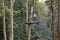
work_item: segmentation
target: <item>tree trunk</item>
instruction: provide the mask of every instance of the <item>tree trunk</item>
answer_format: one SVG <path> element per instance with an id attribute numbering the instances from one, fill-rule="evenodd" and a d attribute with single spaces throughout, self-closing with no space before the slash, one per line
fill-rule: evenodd
<path id="1" fill-rule="evenodd" d="M 32 17 L 33 11 L 34 1 L 36 0 L 32 0 L 31 8 L 31 12 L 29 21 L 32 22 Z M 31 40 L 31 25 L 28 26 L 30 26 L 29 29 L 28 33 L 29 35 L 28 36 L 28 40 Z"/>
<path id="2" fill-rule="evenodd" d="M 60 0 L 57 0 L 58 4 L 58 26 L 57 30 L 58 36 L 58 40 L 60 40 Z"/>
<path id="3" fill-rule="evenodd" d="M 6 35 L 6 27 L 5 16 L 4 4 L 4 0 L 2 0 L 2 7 L 3 19 L 3 30 L 4 40 L 7 40 Z"/>
<path id="4" fill-rule="evenodd" d="M 31 25 L 29 25 L 28 30 L 29 28 L 28 33 L 28 40 L 31 40 Z M 33 10 L 33 6 L 31 6 L 31 12 L 29 21 L 32 22 L 32 16 Z"/>
<path id="5" fill-rule="evenodd" d="M 26 0 L 26 22 L 28 22 L 28 0 Z M 27 38 L 26 39 L 28 40 L 29 39 L 28 36 L 28 24 L 26 24 L 26 30 Z"/>
<path id="6" fill-rule="evenodd" d="M 52 32 L 52 40 L 54 40 L 54 15 L 53 4 L 53 0 L 50 0 L 48 5 L 48 3 L 47 3 L 49 10 L 49 15 L 51 16 L 48 16 L 50 22 L 49 23 L 50 28 Z"/>
<path id="7" fill-rule="evenodd" d="M 13 40 L 13 33 L 14 35 L 13 30 L 13 0 L 9 0 L 9 40 Z"/>
<path id="8" fill-rule="evenodd" d="M 59 22 L 57 21 L 59 21 L 58 16 L 58 11 L 57 7 L 58 9 L 57 2 L 58 4 L 57 0 L 51 0 L 51 3 L 49 8 L 50 10 L 50 14 L 49 12 L 50 16 L 50 21 L 52 21 L 48 24 L 51 24 L 51 28 L 53 35 L 51 36 L 53 36 L 52 40 L 58 40 L 58 36 L 57 38 L 58 34 L 57 31 L 59 26 Z M 51 13 L 52 11 L 52 15 Z"/>

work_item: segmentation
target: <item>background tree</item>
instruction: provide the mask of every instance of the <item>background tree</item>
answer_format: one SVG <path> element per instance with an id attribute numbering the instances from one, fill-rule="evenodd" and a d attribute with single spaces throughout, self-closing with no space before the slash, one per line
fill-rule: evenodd
<path id="1" fill-rule="evenodd" d="M 6 26 L 5 17 L 5 13 L 4 4 L 4 0 L 2 0 L 2 12 L 3 16 L 2 14 L 3 18 L 3 30 L 4 40 L 7 40 L 6 35 Z"/>

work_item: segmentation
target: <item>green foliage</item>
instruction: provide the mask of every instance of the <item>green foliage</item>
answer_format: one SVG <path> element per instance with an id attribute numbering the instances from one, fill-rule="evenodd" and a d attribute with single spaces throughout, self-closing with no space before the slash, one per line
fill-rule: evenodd
<path id="1" fill-rule="evenodd" d="M 18 10 L 13 12 L 17 15 L 17 13 L 20 13 L 22 11 Z"/>
<path id="2" fill-rule="evenodd" d="M 45 4 L 41 3 L 42 2 L 35 1 L 34 7 L 34 11 L 40 11 L 41 14 L 38 16 L 42 17 L 44 18 L 42 19 L 47 21 L 48 17 L 48 9 Z M 41 16 L 41 15 L 42 15 L 43 16 Z"/>
<path id="3" fill-rule="evenodd" d="M 0 16 L 2 16 L 2 6 L 0 4 Z"/>
<path id="4" fill-rule="evenodd" d="M 27 7 L 25 6 L 26 0 L 16 0 L 14 4 L 13 11 L 14 12 L 14 40 L 26 40 L 26 31 L 25 31 L 26 29 L 25 29 L 25 24 L 24 24 L 26 20 L 25 16 L 26 17 L 25 11 L 27 10 L 25 8 Z M 42 4 L 42 3 L 38 2 L 38 0 L 35 0 L 35 3 L 34 3 L 34 12 L 37 12 L 36 14 L 37 14 L 37 21 L 41 21 L 42 22 L 40 18 L 41 18 L 41 15 L 38 14 L 38 9 L 39 11 L 42 11 L 41 14 L 43 14 L 42 17 L 44 17 L 45 19 L 44 21 L 47 21 L 47 15 L 49 14 L 47 13 L 47 9 L 45 4 Z M 32 35 L 31 35 L 31 38 L 32 38 L 31 40 L 35 39 L 35 37 L 39 37 L 39 39 L 44 31 L 44 30 L 41 30 L 45 28 L 40 28 L 44 26 L 41 26 L 42 23 L 41 24 L 39 23 L 39 25 L 36 26 L 36 25 L 32 25 L 32 29 L 34 29 L 31 31 L 32 33 L 31 33 Z M 7 33 L 8 33 L 7 38 L 9 36 L 9 33 L 8 33 L 8 25 L 9 23 L 8 22 L 9 22 L 9 12 L 10 11 L 8 7 L 8 0 L 5 0 L 5 6 L 4 9 L 5 9 L 5 13 L 6 13 L 6 25 L 7 25 Z M 28 4 L 29 3 L 29 15 L 30 15 L 30 6 L 32 4 L 32 0 L 29 0 Z M 2 7 L 0 6 L 0 17 L 3 18 L 1 17 L 2 16 L 2 13 L 1 12 L 2 12 Z M 0 25 L 2 25 L 2 22 L 0 22 Z M 34 30 L 35 33 L 33 33 L 33 30 Z M 0 19 L 2 21 L 2 19 Z M 45 26 L 46 24 L 44 25 Z M 47 26 L 45 27 L 46 28 Z M 47 34 L 47 32 L 46 33 Z M 44 22 L 43 22 L 44 23 Z M 2 28 L 2 27 L 1 27 Z M 45 30 L 46 30 L 46 29 Z M 2 32 L 1 32 L 2 33 Z"/>

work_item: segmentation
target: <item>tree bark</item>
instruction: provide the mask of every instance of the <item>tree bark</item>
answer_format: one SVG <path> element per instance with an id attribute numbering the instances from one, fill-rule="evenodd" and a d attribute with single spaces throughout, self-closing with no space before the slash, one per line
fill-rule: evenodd
<path id="1" fill-rule="evenodd" d="M 54 15 L 53 4 L 53 0 L 49 0 L 51 1 L 47 1 L 47 3 L 49 10 L 49 15 L 51 16 L 48 16 L 49 20 L 50 20 L 49 25 L 50 28 L 52 32 L 52 40 L 54 40 Z M 50 18 L 49 19 L 49 17 L 50 17 Z"/>
<path id="2" fill-rule="evenodd" d="M 14 39 L 13 34 L 14 36 L 13 27 L 13 9 L 14 1 L 16 0 L 9 0 L 9 40 L 13 40 Z"/>
<path id="3" fill-rule="evenodd" d="M 5 16 L 4 4 L 4 0 L 2 0 L 2 7 L 3 19 L 3 30 L 4 40 L 7 40 L 6 35 L 6 27 Z"/>
<path id="4" fill-rule="evenodd" d="M 26 0 L 26 22 L 28 22 L 28 0 Z M 27 23 L 26 25 L 26 30 L 27 38 L 26 39 L 28 40 L 29 39 L 28 36 L 28 29 L 29 25 Z"/>
<path id="5" fill-rule="evenodd" d="M 58 40 L 60 40 L 60 0 L 57 0 L 58 6 L 58 26 L 57 30 L 58 36 Z"/>
<path id="6" fill-rule="evenodd" d="M 32 0 L 31 9 L 31 10 L 30 14 L 31 12 L 30 17 L 29 21 L 32 22 L 32 17 L 33 11 L 34 1 L 36 0 Z M 31 25 L 29 25 L 29 29 L 28 36 L 28 40 L 31 40 Z"/>
<path id="7" fill-rule="evenodd" d="M 58 31 L 59 22 L 57 21 L 59 21 L 58 17 L 58 12 L 55 11 L 58 10 L 57 7 L 58 9 L 57 4 L 57 0 L 51 0 L 51 4 L 49 8 L 50 8 L 50 12 L 52 12 L 52 16 L 51 15 L 51 13 L 49 13 L 51 17 L 50 17 L 51 21 L 52 22 L 48 24 L 51 24 L 52 36 L 53 37 L 52 40 L 58 40 L 58 39 L 57 35 L 58 37 L 57 29 Z M 58 19 L 58 20 L 57 20 L 57 19 Z"/>

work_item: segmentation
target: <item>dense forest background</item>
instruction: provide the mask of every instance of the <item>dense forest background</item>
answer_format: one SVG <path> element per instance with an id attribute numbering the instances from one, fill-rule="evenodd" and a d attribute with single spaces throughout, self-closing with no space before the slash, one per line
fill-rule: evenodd
<path id="1" fill-rule="evenodd" d="M 60 24 L 59 26 L 60 22 L 60 1 L 58 0 L 0 0 L 0 40 L 60 40 Z"/>

